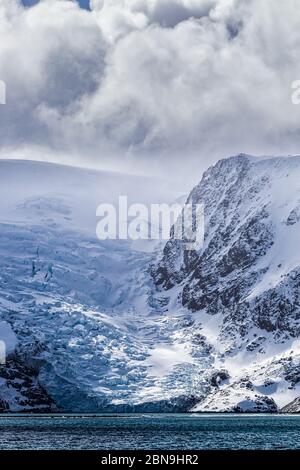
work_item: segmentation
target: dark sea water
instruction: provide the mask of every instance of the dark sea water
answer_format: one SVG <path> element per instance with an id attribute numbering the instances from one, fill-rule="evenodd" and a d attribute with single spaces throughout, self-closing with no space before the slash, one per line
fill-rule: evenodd
<path id="1" fill-rule="evenodd" d="M 150 450 L 191 449 L 198 450 L 207 449 L 300 449 L 300 416 L 280 415 L 233 415 L 139 414 L 138 415 L 90 416 L 59 416 L 54 417 L 46 416 L 0 416 L 0 449 L 73 449 L 114 450 L 137 449 Z"/>

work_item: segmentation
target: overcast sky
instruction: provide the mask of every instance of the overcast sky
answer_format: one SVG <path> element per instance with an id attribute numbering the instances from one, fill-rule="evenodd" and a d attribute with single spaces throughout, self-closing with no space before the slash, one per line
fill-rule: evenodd
<path id="1" fill-rule="evenodd" d="M 19 0 L 6 0 L 0 4 L 0 79 L 7 83 L 7 105 L 0 105 L 0 153 L 2 157 L 11 156 L 38 158 L 139 171 L 143 169 L 166 171 L 171 175 L 189 175 L 193 178 L 216 159 L 241 152 L 257 154 L 300 154 L 300 107 L 291 104 L 291 82 L 300 78 L 300 8 L 297 0 L 90 0 L 91 11 L 79 7 L 77 1 L 55 0 L 41 0 L 34 6 L 25 8 Z"/>

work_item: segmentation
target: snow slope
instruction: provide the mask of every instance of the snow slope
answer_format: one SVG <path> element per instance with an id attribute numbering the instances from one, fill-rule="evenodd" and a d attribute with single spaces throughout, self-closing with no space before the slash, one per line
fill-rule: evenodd
<path id="1" fill-rule="evenodd" d="M 32 388 L 32 379 L 38 382 L 46 411 L 52 402 L 59 408 L 70 411 L 94 411 L 106 409 L 132 409 L 147 401 L 149 409 L 159 409 L 167 401 L 179 395 L 190 395 L 190 385 L 185 379 L 187 361 L 191 374 L 198 365 L 192 365 L 188 350 L 183 356 L 184 343 L 173 340 L 173 330 L 180 327 L 181 318 L 167 319 L 152 293 L 152 281 L 147 271 L 153 255 L 153 243 L 112 240 L 100 241 L 96 238 L 96 209 L 99 203 L 117 203 L 119 195 L 128 195 L 129 202 L 155 203 L 172 201 L 178 194 L 164 186 L 162 181 L 113 173 L 105 173 L 43 163 L 19 161 L 0 161 L 0 255 L 0 335 L 5 341 L 8 326 L 17 339 L 14 351 L 9 350 L 8 367 L 12 370 L 16 362 L 30 368 L 20 387 L 19 372 L 8 380 L 5 366 L 0 371 L 3 382 L 1 395 L 3 409 L 18 410 L 36 408 L 36 402 L 24 397 L 27 381 Z M 172 357 L 162 373 L 157 361 L 158 345 L 170 352 Z M 178 391 L 170 387 L 173 376 L 177 377 Z M 14 388 L 14 394 L 8 394 L 8 388 Z"/>

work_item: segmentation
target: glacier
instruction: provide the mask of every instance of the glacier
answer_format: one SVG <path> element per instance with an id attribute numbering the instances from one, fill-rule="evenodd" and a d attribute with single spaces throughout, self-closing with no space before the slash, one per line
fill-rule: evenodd
<path id="1" fill-rule="evenodd" d="M 147 271 L 155 249 L 159 249 L 152 241 L 100 240 L 96 238 L 96 208 L 100 202 L 116 204 L 120 194 L 125 194 L 132 202 L 156 203 L 172 201 L 177 193 L 166 188 L 163 181 L 114 173 L 100 172 L 44 163 L 21 161 L 0 161 L 1 191 L 0 260 L 0 325 L 7 325 L 0 330 L 0 339 L 9 327 L 17 339 L 14 351 L 9 351 L 7 364 L 0 367 L 0 394 L 3 410 L 18 411 L 36 409 L 48 411 L 55 410 L 82 412 L 105 410 L 132 410 L 139 407 L 156 410 L 162 407 L 173 409 L 178 396 L 169 386 L 177 378 L 180 403 L 194 402 L 187 391 L 185 364 L 192 361 L 188 352 L 181 357 L 184 346 L 171 338 L 185 320 L 182 316 L 167 319 L 152 292 L 152 281 Z M 165 375 L 159 370 L 160 351 L 164 351 L 170 368 Z M 42 399 L 38 407 L 35 399 L 31 399 L 32 379 Z M 11 371 L 8 378 L 7 369 Z"/>
<path id="2" fill-rule="evenodd" d="M 300 396 L 300 280 L 300 252 L 298 238 L 300 231 L 300 157 L 254 157 L 243 154 L 220 161 L 207 170 L 187 198 L 188 202 L 205 204 L 205 242 L 202 250 L 187 252 L 182 241 L 171 238 L 166 242 L 118 240 L 98 240 L 96 236 L 96 207 L 102 202 L 116 204 L 119 195 L 127 195 L 130 202 L 170 203 L 183 195 L 162 179 L 77 168 L 47 163 L 16 160 L 0 160 L 0 338 L 9 344 L 6 364 L 0 364 L 0 410 L 5 411 L 62 411 L 66 412 L 141 411 L 173 411 L 206 412 L 217 411 L 276 412 Z"/>

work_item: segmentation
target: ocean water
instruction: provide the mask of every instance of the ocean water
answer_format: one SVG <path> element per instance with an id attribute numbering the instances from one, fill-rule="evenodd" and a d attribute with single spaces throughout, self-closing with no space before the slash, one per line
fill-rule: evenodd
<path id="1" fill-rule="evenodd" d="M 192 449 L 196 450 L 233 449 L 283 449 L 300 449 L 300 416 L 284 415 L 216 415 L 176 414 L 133 414 L 125 415 L 77 416 L 73 415 L 59 416 L 15 416 L 1 415 L 0 420 L 0 450 L 19 449 L 65 449 L 118 450 L 137 449 L 150 450 Z"/>

